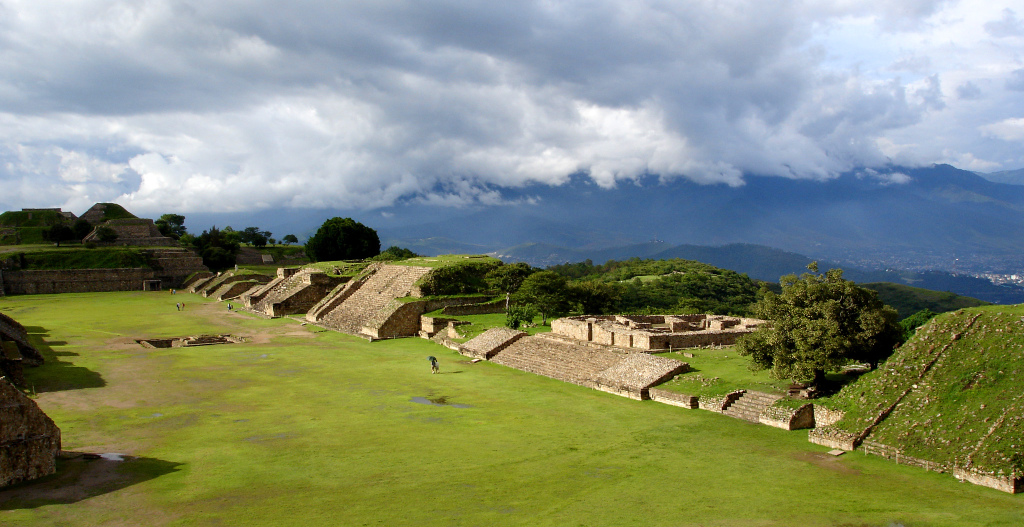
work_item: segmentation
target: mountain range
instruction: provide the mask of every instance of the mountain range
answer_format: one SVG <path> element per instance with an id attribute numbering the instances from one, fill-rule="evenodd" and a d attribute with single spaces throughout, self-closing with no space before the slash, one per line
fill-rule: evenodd
<path id="1" fill-rule="evenodd" d="M 1014 273 L 1024 269 L 1024 186 L 996 182 L 948 165 L 855 170 L 824 181 L 748 175 L 741 186 L 703 185 L 684 178 L 664 179 L 653 174 L 603 189 L 584 174 L 573 175 L 565 185 L 482 189 L 501 198 L 459 207 L 441 206 L 420 198 L 408 198 L 389 207 L 365 211 L 290 209 L 228 215 L 188 214 L 189 229 L 196 233 L 209 225 L 258 226 L 279 236 L 292 232 L 302 238 L 312 234 L 323 220 L 333 216 L 350 216 L 378 230 L 383 246 L 398 245 L 422 254 L 461 253 L 489 253 L 538 265 L 635 256 L 650 258 L 682 246 L 682 252 L 739 244 L 757 245 L 868 270 L 876 269 L 945 270 L 953 273 L 980 272 Z"/>

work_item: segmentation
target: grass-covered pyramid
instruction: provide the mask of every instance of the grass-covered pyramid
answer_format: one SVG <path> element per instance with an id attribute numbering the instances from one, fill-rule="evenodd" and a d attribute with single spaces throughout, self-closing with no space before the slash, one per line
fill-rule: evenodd
<path id="1" fill-rule="evenodd" d="M 892 457 L 898 455 L 931 469 L 952 472 L 959 477 L 1012 492 L 1020 492 L 1024 466 L 1024 306 L 991 306 L 957 311 L 938 317 L 922 328 L 881 367 L 847 386 L 827 404 L 846 413 L 832 426 L 812 432 L 812 441 L 819 437 L 875 448 L 878 453 Z"/>

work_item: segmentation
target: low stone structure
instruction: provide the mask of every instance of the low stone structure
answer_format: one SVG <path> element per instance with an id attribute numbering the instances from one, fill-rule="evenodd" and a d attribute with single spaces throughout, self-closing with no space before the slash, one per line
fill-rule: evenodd
<path id="1" fill-rule="evenodd" d="M 581 341 L 598 343 L 604 345 L 648 351 L 659 351 L 673 349 L 733 344 L 739 336 L 752 332 L 765 321 L 754 319 L 702 314 L 698 315 L 632 316 L 623 315 L 605 316 L 581 316 L 556 319 L 551 323 L 552 333 Z"/>
<path id="2" fill-rule="evenodd" d="M 639 400 L 650 399 L 649 388 L 687 369 L 688 365 L 674 359 L 639 353 L 623 353 L 608 347 L 581 345 L 562 338 L 543 334 L 532 336 L 507 328 L 492 328 L 460 347 L 460 352 L 466 355 L 487 360 L 521 370 Z"/>
<path id="3" fill-rule="evenodd" d="M 506 348 L 517 340 L 527 335 L 525 332 L 502 327 L 490 329 L 463 344 L 459 348 L 460 353 L 474 358 L 478 358 L 488 360 L 494 355 Z"/>
<path id="4" fill-rule="evenodd" d="M 0 487 L 34 479 L 56 473 L 56 458 L 60 452 L 61 444 L 60 430 L 48 416 L 39 408 L 37 404 L 4 379 L 0 379 Z"/>

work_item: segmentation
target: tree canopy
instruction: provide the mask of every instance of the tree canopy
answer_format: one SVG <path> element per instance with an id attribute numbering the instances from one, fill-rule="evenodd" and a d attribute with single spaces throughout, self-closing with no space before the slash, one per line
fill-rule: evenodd
<path id="1" fill-rule="evenodd" d="M 333 217 L 324 222 L 314 235 L 307 240 L 305 247 L 307 256 L 313 261 L 348 260 L 364 259 L 380 254 L 380 241 L 376 231 L 350 218 Z"/>
<path id="2" fill-rule="evenodd" d="M 542 315 L 542 324 L 546 324 L 549 317 L 554 316 L 566 311 L 569 306 L 569 291 L 566 279 L 557 273 L 550 271 L 539 271 L 526 277 L 513 297 L 515 303 L 531 306 Z"/>
<path id="3" fill-rule="evenodd" d="M 162 235 L 177 239 L 179 239 L 188 232 L 184 226 L 185 218 L 183 215 L 173 214 L 162 214 L 154 223 Z"/>
<path id="4" fill-rule="evenodd" d="M 852 281 L 842 279 L 842 269 L 833 269 L 819 275 L 817 264 L 813 263 L 807 267 L 811 272 L 798 276 L 788 275 L 781 277 L 781 295 L 763 288 L 761 297 L 753 306 L 754 316 L 770 321 L 753 333 L 742 337 L 738 343 L 739 354 L 751 357 L 753 369 L 767 369 L 776 378 L 810 382 L 817 387 L 824 381 L 824 374 L 853 361 L 867 362 L 874 366 L 892 354 L 902 334 L 896 310 L 882 304 L 874 291 L 856 286 Z"/>

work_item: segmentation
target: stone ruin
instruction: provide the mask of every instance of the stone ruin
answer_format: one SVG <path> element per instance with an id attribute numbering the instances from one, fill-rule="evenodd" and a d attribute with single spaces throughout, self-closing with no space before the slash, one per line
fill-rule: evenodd
<path id="1" fill-rule="evenodd" d="M 41 366 L 44 361 L 43 357 L 29 341 L 27 330 L 19 323 L 7 315 L 0 313 L 0 374 L 7 378 L 10 382 L 20 385 L 24 384 L 23 371 L 23 366 Z"/>
<path id="2" fill-rule="evenodd" d="M 697 314 L 693 315 L 635 315 L 581 316 L 556 319 L 551 322 L 552 333 L 579 341 L 651 352 L 675 349 L 725 345 L 734 344 L 739 336 L 753 332 L 759 325 L 766 323 L 762 320 L 718 315 Z"/>
<path id="3" fill-rule="evenodd" d="M 60 430 L 32 399 L 26 396 L 12 384 L 0 378 L 0 487 L 34 479 L 56 473 L 56 460 L 61 448 Z"/>
<path id="4" fill-rule="evenodd" d="M 229 335 L 199 335 L 186 337 L 164 338 L 137 339 L 136 342 L 142 346 L 148 348 L 169 348 L 190 347 L 229 344 L 245 342 L 245 338 Z"/>
<path id="5" fill-rule="evenodd" d="M 606 346 L 590 346 L 548 334 L 528 336 L 524 333 L 506 328 L 493 328 L 460 346 L 460 352 L 465 355 L 486 360 L 543 376 L 639 400 L 649 399 L 651 387 L 689 369 L 688 364 L 671 358 L 653 356 L 645 353 L 629 353 Z"/>
<path id="6" fill-rule="evenodd" d="M 308 312 L 340 284 L 344 283 L 346 279 L 329 275 L 319 268 L 278 268 L 278 277 L 265 284 L 256 286 L 240 296 L 244 309 L 268 317 L 281 317 L 293 314 L 304 314 Z"/>

